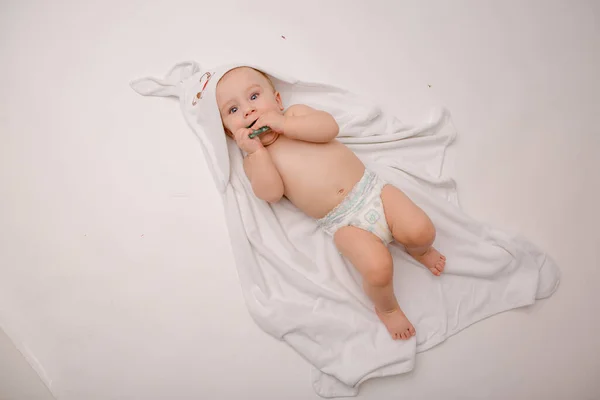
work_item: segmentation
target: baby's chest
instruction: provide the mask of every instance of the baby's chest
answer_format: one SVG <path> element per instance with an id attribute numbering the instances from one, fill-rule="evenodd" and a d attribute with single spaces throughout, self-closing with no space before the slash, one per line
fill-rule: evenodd
<path id="1" fill-rule="evenodd" d="M 355 154 L 342 144 L 338 142 L 334 141 L 322 144 L 316 143 L 303 142 L 299 143 L 295 141 L 291 143 L 283 143 L 284 145 L 272 152 L 272 158 L 282 178 L 289 184 L 293 182 L 302 182 L 309 181 L 313 183 L 323 182 L 332 180 L 337 182 L 347 174 L 354 174 L 356 170 L 362 168 L 362 164 Z"/>
<path id="2" fill-rule="evenodd" d="M 307 174 L 311 171 L 317 171 L 330 166 L 335 163 L 336 155 L 335 149 L 327 144 L 323 144 L 295 141 L 291 141 L 271 151 L 271 157 L 280 172 L 299 173 Z"/>

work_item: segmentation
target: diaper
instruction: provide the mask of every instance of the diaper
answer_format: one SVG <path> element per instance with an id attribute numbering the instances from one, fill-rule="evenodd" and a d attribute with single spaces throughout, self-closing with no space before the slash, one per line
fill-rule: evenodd
<path id="1" fill-rule="evenodd" d="M 337 230 L 345 226 L 354 226 L 372 233 L 382 240 L 386 245 L 393 241 L 393 237 L 386 220 L 381 195 L 382 190 L 386 183 L 372 171 L 365 169 L 365 173 L 361 179 L 352 189 L 342 202 L 324 217 L 317 220 L 317 224 L 329 234 L 333 236 Z"/>

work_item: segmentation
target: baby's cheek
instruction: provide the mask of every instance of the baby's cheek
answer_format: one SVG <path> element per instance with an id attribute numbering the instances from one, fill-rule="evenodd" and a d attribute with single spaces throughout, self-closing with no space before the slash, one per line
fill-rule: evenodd
<path id="1" fill-rule="evenodd" d="M 223 124 L 225 128 L 229 129 L 229 131 L 234 132 L 232 124 L 230 118 L 223 118 Z"/>

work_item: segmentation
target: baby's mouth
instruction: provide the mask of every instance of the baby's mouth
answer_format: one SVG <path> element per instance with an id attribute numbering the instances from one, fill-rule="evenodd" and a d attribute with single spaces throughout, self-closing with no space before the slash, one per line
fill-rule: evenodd
<path id="1" fill-rule="evenodd" d="M 256 122 L 258 119 L 256 120 L 254 120 L 251 124 L 247 126 L 247 128 L 251 128 Z"/>

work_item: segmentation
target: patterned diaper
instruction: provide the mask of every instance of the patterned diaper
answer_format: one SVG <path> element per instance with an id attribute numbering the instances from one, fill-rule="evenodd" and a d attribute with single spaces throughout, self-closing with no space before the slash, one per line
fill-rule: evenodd
<path id="1" fill-rule="evenodd" d="M 352 189 L 342 202 L 324 217 L 317 220 L 317 224 L 329 234 L 333 236 L 336 231 L 345 226 L 354 226 L 370 232 L 374 234 L 381 239 L 384 244 L 388 244 L 394 239 L 386 221 L 381 196 L 381 191 L 386 183 L 373 172 L 365 168 L 365 173 L 361 179 Z"/>

